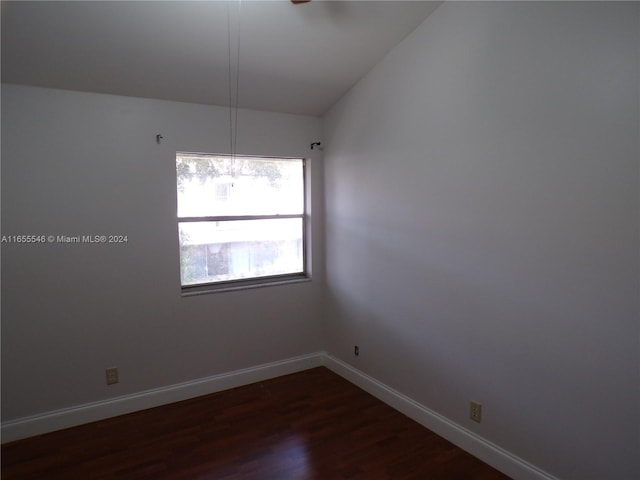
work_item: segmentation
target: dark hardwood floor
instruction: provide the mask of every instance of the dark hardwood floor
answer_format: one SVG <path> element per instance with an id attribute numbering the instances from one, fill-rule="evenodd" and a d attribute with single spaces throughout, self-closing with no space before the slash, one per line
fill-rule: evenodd
<path id="1" fill-rule="evenodd" d="M 2 480 L 45 479 L 85 480 L 120 479 L 329 480 L 340 479 L 503 480 L 508 478 L 323 367 L 310 370 L 202 397 L 2 445 Z"/>

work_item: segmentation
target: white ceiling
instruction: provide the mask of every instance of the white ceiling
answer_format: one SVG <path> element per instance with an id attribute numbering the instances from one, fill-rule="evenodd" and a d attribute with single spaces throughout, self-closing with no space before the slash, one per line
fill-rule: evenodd
<path id="1" fill-rule="evenodd" d="M 240 39 L 238 105 L 243 108 L 320 116 L 390 50 L 424 20 L 441 2 L 412 1 L 319 1 L 295 6 L 288 1 L 140 1 L 2 2 L 2 82 L 229 106 L 229 52 L 231 46 L 231 104 L 235 103 L 237 44 Z"/>

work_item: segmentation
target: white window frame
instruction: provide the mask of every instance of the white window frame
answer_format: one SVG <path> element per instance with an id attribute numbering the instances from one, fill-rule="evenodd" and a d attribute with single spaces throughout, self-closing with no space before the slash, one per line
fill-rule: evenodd
<path id="1" fill-rule="evenodd" d="M 302 165 L 303 187 L 303 211 L 299 214 L 247 215 L 187 216 L 183 217 L 177 216 L 178 243 L 179 257 L 181 261 L 181 256 L 179 235 L 181 223 L 202 222 L 223 222 L 249 220 L 263 220 L 276 219 L 299 218 L 302 224 L 302 271 L 298 272 L 265 276 L 261 276 L 185 285 L 182 284 L 182 276 L 180 272 L 180 284 L 182 296 L 186 296 L 217 292 L 243 289 L 310 281 L 310 272 L 308 255 L 310 230 L 308 222 L 308 185 L 310 181 L 308 167 L 308 159 L 301 157 L 281 157 L 258 155 L 233 155 L 237 157 L 282 160 L 300 161 Z M 228 154 L 198 153 L 193 152 L 177 151 L 176 158 L 180 155 L 192 155 L 226 157 L 232 157 Z M 176 178 L 176 188 L 179 183 Z"/>

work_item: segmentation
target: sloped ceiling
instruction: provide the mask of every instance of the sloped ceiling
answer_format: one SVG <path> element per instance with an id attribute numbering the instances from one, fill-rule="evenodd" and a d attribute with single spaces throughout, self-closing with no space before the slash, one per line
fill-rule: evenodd
<path id="1" fill-rule="evenodd" d="M 287 0 L 235 1 L 142 1 L 2 2 L 2 82 L 218 105 L 236 104 L 242 108 L 320 116 L 390 50 L 423 21 L 441 2 L 411 1 L 315 1 L 296 6 Z"/>

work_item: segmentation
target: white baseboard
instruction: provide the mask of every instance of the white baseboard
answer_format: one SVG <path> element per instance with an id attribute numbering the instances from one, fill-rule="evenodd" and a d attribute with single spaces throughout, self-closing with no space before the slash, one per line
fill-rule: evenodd
<path id="1" fill-rule="evenodd" d="M 434 411 L 426 407 L 337 358 L 325 353 L 325 366 L 334 372 L 390 406 L 493 467 L 511 477 L 518 480 L 559 480 L 553 476 L 446 418 Z"/>
<path id="2" fill-rule="evenodd" d="M 324 351 L 311 354 L 292 358 L 196 380 L 97 402 L 45 413 L 2 423 L 0 432 L 3 443 L 117 416 L 217 392 L 324 365 Z"/>
<path id="3" fill-rule="evenodd" d="M 262 381 L 324 365 L 337 374 L 439 435 L 514 479 L 521 480 L 559 480 L 553 476 L 422 405 L 337 358 L 322 351 L 292 358 L 227 373 L 116 398 L 55 411 L 2 423 L 0 432 L 3 443 L 159 406 Z"/>

